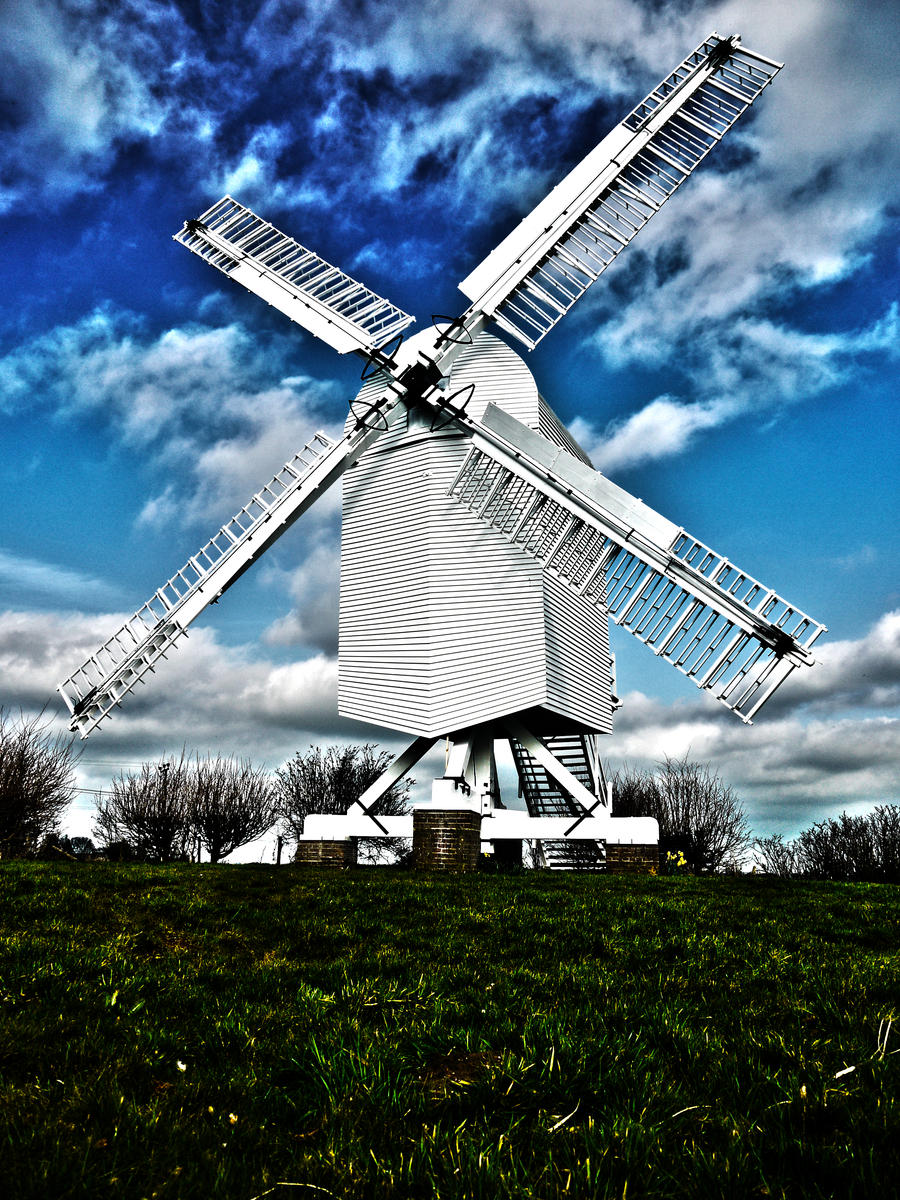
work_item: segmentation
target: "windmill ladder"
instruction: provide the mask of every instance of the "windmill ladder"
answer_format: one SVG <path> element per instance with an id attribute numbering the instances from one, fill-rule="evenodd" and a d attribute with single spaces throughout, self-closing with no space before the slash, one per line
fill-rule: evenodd
<path id="1" fill-rule="evenodd" d="M 518 740 L 511 738 L 510 743 L 526 806 L 531 817 L 572 817 L 575 821 L 583 815 L 583 809 L 536 760 Z M 601 870 L 605 865 L 605 849 L 601 843 L 581 840 L 546 839 L 537 843 L 546 867 L 553 870 Z M 571 774 L 590 791 L 597 795 L 598 782 L 591 767 L 591 757 L 587 743 L 588 735 L 574 734 L 541 739 L 544 745 Z"/>

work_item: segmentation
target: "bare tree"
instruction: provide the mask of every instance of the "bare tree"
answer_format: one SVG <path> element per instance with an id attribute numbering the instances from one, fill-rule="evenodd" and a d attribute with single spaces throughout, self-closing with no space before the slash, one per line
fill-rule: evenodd
<path id="1" fill-rule="evenodd" d="M 362 793 L 374 782 L 392 760 L 388 752 L 377 752 L 373 744 L 341 747 L 312 747 L 305 753 L 297 752 L 283 767 L 277 770 L 275 783 L 277 815 L 288 838 L 297 841 L 302 833 L 306 817 L 313 814 L 345 814 Z M 361 855 L 371 861 L 390 860 L 403 853 L 409 839 L 361 839 L 358 845 Z M 394 784 L 379 800 L 374 810 L 377 815 L 400 815 L 408 810 L 408 796 L 412 781 L 407 779 Z"/>
<path id="2" fill-rule="evenodd" d="M 799 840 L 785 841 L 781 834 L 776 834 L 766 838 L 756 838 L 752 844 L 757 866 L 766 874 L 782 878 L 792 878 L 803 875 L 805 868 Z"/>
<path id="3" fill-rule="evenodd" d="M 191 827 L 210 856 L 210 861 L 216 863 L 238 848 L 265 834 L 275 823 L 274 794 L 272 780 L 262 768 L 255 767 L 247 760 L 217 757 L 198 761 L 190 769 L 188 779 L 189 805 Z"/>
<path id="4" fill-rule="evenodd" d="M 96 810 L 94 833 L 106 847 L 125 842 L 137 858 L 160 862 L 170 862 L 186 857 L 190 834 L 189 767 L 183 750 L 179 759 L 169 758 L 156 763 L 143 763 L 138 773 L 122 773 L 112 780 L 111 791 L 100 796 Z"/>
<path id="5" fill-rule="evenodd" d="M 660 851 L 683 852 L 690 871 L 697 873 L 721 870 L 729 861 L 736 861 L 749 845 L 749 831 L 741 803 L 732 788 L 728 786 L 706 765 L 668 757 L 653 772 L 624 770 L 615 777 L 613 809 L 616 816 L 647 816 L 656 818 L 660 828 Z"/>
<path id="6" fill-rule="evenodd" d="M 0 855 L 34 852 L 43 836 L 55 830 L 74 793 L 74 764 L 76 759 L 72 739 L 51 733 L 47 722 L 42 721 L 42 716 L 13 718 L 7 711 L 0 709 Z"/>

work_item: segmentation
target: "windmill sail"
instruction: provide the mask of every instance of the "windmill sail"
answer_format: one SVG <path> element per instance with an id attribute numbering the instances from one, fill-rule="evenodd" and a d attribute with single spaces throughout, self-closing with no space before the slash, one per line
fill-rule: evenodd
<path id="1" fill-rule="evenodd" d="M 741 47 L 737 38 L 721 39 L 713 33 L 646 97 L 459 286 L 475 310 L 484 312 L 532 349 L 582 295 L 680 185 L 775 76 L 782 65 Z"/>
<path id="2" fill-rule="evenodd" d="M 347 468 L 355 462 L 381 433 L 362 422 L 337 442 L 320 432 L 297 454 L 161 588 L 58 688 L 72 715 L 70 728 L 85 738 L 184 635 L 188 627 L 210 603 L 216 601 Z M 373 407 L 384 415 L 398 402 L 394 397 L 378 400 Z"/>
<path id="3" fill-rule="evenodd" d="M 356 350 L 368 353 L 386 343 L 415 319 L 283 233 L 226 194 L 197 220 L 188 221 L 174 239 L 256 294 L 342 354 Z"/>
<path id="4" fill-rule="evenodd" d="M 577 593 L 595 601 L 617 622 L 748 722 L 796 666 L 813 664 L 810 648 L 824 627 L 638 500 L 492 404 L 473 431 L 472 446 L 449 493 L 568 584 Z"/>

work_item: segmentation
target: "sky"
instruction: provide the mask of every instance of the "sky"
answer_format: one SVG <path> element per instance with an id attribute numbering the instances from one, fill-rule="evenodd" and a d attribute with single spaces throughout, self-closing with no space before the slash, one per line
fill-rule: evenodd
<path id="1" fill-rule="evenodd" d="M 146 0 L 0 0 L 0 501 L 0 706 L 67 723 L 56 687 L 319 428 L 336 436 L 358 384 L 359 360 L 342 358 L 170 240 L 226 191 L 419 319 L 464 309 L 457 285 L 524 214 L 712 29 L 787 65 L 749 113 L 528 360 L 541 391 L 605 473 L 827 626 L 812 670 L 797 671 L 748 728 L 624 632 L 613 629 L 622 707 L 607 750 L 609 766 L 648 766 L 668 754 L 708 761 L 741 797 L 755 833 L 792 835 L 816 820 L 900 800 L 900 592 L 897 525 L 900 141 L 896 138 L 898 7 L 877 1 L 497 0 L 165 3 Z M 113 774 L 175 751 L 237 753 L 274 767 L 310 745 L 372 740 L 395 752 L 405 739 L 337 717 L 337 607 L 340 495 L 336 488 L 193 627 L 187 643 L 83 745 L 70 831 L 90 834 L 92 789 L 108 787 Z"/>

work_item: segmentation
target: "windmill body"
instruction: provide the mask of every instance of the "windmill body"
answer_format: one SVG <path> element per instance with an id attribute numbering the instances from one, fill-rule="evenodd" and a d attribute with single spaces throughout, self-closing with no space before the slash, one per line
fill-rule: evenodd
<path id="1" fill-rule="evenodd" d="M 561 581 L 448 495 L 471 444 L 464 430 L 449 422 L 436 430 L 433 411 L 423 408 L 396 411 L 390 427 L 344 476 L 341 557 L 339 713 L 419 736 L 437 736 L 521 712 L 544 733 L 574 729 L 610 732 L 612 712 L 612 686 L 607 617 L 585 597 L 574 597 Z M 491 402 L 527 426 L 590 464 L 541 395 L 524 361 L 502 341 L 484 333 L 456 359 L 448 376 L 448 390 L 469 395 L 466 412 L 477 421 Z M 413 356 L 426 333 L 410 340 L 409 353 Z M 364 388 L 374 396 L 382 382 L 376 377 Z"/>
<path id="2" fill-rule="evenodd" d="M 184 637 L 191 622 L 226 591 L 330 487 L 343 477 L 339 713 L 411 734 L 415 740 L 345 815 L 308 817 L 303 839 L 319 845 L 414 833 L 414 817 L 379 818 L 378 801 L 443 735 L 449 739 L 445 772 L 433 783 L 432 806 L 451 823 L 432 842 L 469 837 L 488 848 L 524 838 L 536 839 L 549 866 L 600 865 L 616 846 L 655 844 L 655 821 L 614 817 L 597 739 L 611 730 L 616 698 L 608 628 L 610 618 L 747 723 L 794 669 L 814 663 L 810 648 L 825 626 L 596 471 L 542 397 L 522 357 L 486 329 L 493 327 L 532 349 L 612 263 L 770 83 L 782 65 L 711 33 L 459 284 L 470 307 L 403 343 L 402 333 L 412 318 L 227 195 L 176 235 L 177 241 L 341 353 L 353 352 L 365 359 L 364 386 L 352 403 L 342 438 L 318 434 L 59 688 L 82 738 L 96 728 Z M 514 813 L 500 800 L 493 748 L 498 737 L 510 742 L 527 811 Z"/>

